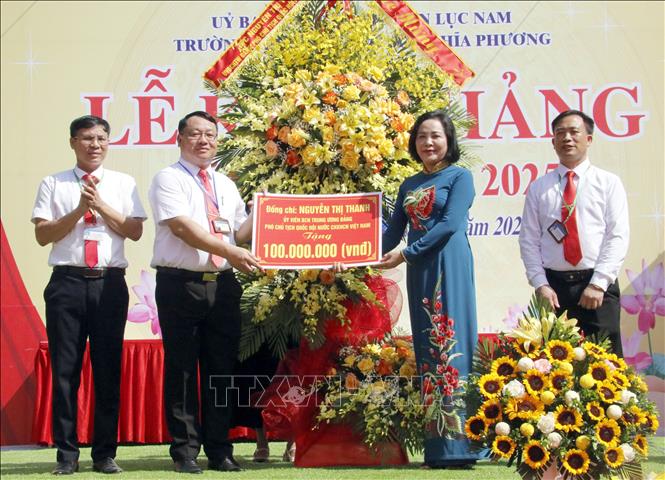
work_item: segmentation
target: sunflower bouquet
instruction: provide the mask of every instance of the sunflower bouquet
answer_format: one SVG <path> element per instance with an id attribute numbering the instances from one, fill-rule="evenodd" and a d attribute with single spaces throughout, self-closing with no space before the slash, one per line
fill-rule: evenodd
<path id="1" fill-rule="evenodd" d="M 507 459 L 510 466 L 515 462 L 522 478 L 540 480 L 547 469 L 553 468 L 566 479 L 595 479 L 617 475 L 621 478 L 642 478 L 640 462 L 648 455 L 647 437 L 657 431 L 658 425 L 654 404 L 647 399 L 647 385 L 622 358 L 608 351 L 609 341 L 591 342 L 580 333 L 576 320 L 567 318 L 566 313 L 558 317 L 533 301 L 530 311 L 510 333 L 500 335 L 498 341 L 481 343 L 474 359 L 474 371 L 469 377 L 467 388 L 468 417 L 465 426 L 466 434 L 477 446 L 490 449 L 493 459 Z"/>
<path id="2" fill-rule="evenodd" d="M 409 131 L 418 115 L 429 110 L 446 108 L 459 132 L 464 132 L 472 122 L 455 100 L 460 90 L 452 77 L 419 52 L 413 41 L 372 2 L 339 2 L 332 7 L 325 1 L 308 1 L 297 4 L 287 18 L 271 32 L 234 73 L 217 88 L 210 84 L 209 88 L 223 100 L 219 119 L 230 127 L 218 147 L 218 167 L 235 180 L 243 197 L 249 199 L 257 191 L 294 194 L 329 194 L 382 191 L 384 215 L 390 212 L 391 202 L 403 180 L 417 172 L 421 166 L 408 155 Z M 373 272 L 365 267 L 328 285 L 319 274 L 286 272 L 244 277 L 242 356 L 249 356 L 275 332 L 288 332 L 289 340 L 298 342 L 301 333 L 314 345 L 319 343 L 326 318 L 336 318 L 343 322 L 345 307 L 340 303 L 347 299 L 374 302 L 370 289 L 362 286 L 362 279 Z M 284 334 L 271 344 L 274 353 L 281 356 L 285 349 Z"/>

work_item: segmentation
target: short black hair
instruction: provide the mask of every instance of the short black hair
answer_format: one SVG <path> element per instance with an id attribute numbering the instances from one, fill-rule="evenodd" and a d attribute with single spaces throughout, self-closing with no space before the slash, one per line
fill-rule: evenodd
<path id="1" fill-rule="evenodd" d="M 203 118 L 214 124 L 217 131 L 217 120 L 213 116 L 208 113 L 204 111 L 195 111 L 188 114 L 179 121 L 178 126 L 178 131 L 180 135 L 182 135 L 187 125 L 188 119 L 195 116 Z"/>
<path id="2" fill-rule="evenodd" d="M 593 135 L 594 129 L 595 124 L 593 119 L 582 111 L 570 109 L 562 112 L 553 119 L 551 125 L 553 134 L 556 127 L 564 118 L 568 116 L 575 115 L 581 117 L 585 125 L 588 134 Z"/>
<path id="3" fill-rule="evenodd" d="M 410 155 L 416 160 L 423 163 L 417 152 L 416 147 L 416 139 L 418 131 L 423 122 L 431 119 L 435 119 L 439 120 L 443 127 L 447 142 L 447 152 L 443 159 L 447 163 L 452 164 L 458 161 L 460 157 L 460 152 L 454 124 L 448 114 L 443 110 L 434 110 L 436 111 L 427 112 L 418 117 L 413 126 L 410 133 L 408 148 Z"/>
<path id="4" fill-rule="evenodd" d="M 87 115 L 75 119 L 71 122 L 70 127 L 70 137 L 75 137 L 79 130 L 92 128 L 96 126 L 101 125 L 105 132 L 110 136 L 110 126 L 108 122 L 102 118 L 95 116 L 91 115 Z"/>

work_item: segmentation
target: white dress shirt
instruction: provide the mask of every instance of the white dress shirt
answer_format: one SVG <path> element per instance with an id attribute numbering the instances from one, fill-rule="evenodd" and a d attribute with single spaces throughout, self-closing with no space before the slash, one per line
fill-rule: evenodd
<path id="1" fill-rule="evenodd" d="M 557 243 L 547 229 L 556 220 L 562 221 L 561 214 L 563 195 L 566 184 L 566 173 L 570 170 L 562 165 L 532 183 L 526 196 L 519 239 L 521 256 L 530 284 L 535 288 L 548 284 L 544 269 L 563 271 L 593 269 L 594 273 L 590 282 L 604 290 L 615 281 L 625 257 L 629 242 L 629 225 L 627 197 L 619 177 L 594 166 L 586 159 L 574 169 L 577 192 L 576 214 L 578 231 L 582 253 L 582 260 L 575 267 L 565 260 L 563 252 L 563 243 Z"/>
<path id="2" fill-rule="evenodd" d="M 45 177 L 39 187 L 32 214 L 32 223 L 39 219 L 50 221 L 56 220 L 75 210 L 79 203 L 81 195 L 82 177 L 87 173 L 77 167 Z M 98 179 L 97 189 L 102 199 L 112 208 L 124 216 L 143 219 L 147 218 L 138 194 L 135 181 L 131 176 L 100 167 L 91 174 Z M 49 266 L 78 266 L 85 267 L 84 240 L 85 222 L 82 216 L 72 230 L 60 240 L 53 242 L 48 262 Z M 96 214 L 97 229 L 100 233 L 97 246 L 98 252 L 98 267 L 116 267 L 125 268 L 128 264 L 124 252 L 124 238 L 106 225 L 102 215 Z"/>
<path id="3" fill-rule="evenodd" d="M 156 226 L 156 233 L 151 267 L 171 267 L 195 271 L 208 272 L 217 270 L 211 262 L 209 253 L 192 247 L 173 234 L 165 221 L 180 216 L 184 216 L 192 220 L 206 230 L 210 232 L 205 202 L 205 189 L 198 175 L 200 168 L 181 158 L 178 162 L 158 172 L 152 182 L 149 192 L 149 198 Z M 230 223 L 232 232 L 223 235 L 223 240 L 235 246 L 234 232 L 238 230 L 247 217 L 244 203 L 234 182 L 224 175 L 208 167 L 207 171 L 217 203 L 220 216 Z M 225 258 L 219 270 L 225 270 L 231 268 Z"/>

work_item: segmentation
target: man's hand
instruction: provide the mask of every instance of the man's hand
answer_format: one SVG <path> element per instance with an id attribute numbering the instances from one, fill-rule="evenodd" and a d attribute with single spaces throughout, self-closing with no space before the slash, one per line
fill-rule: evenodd
<path id="1" fill-rule="evenodd" d="M 257 268 L 262 270 L 258 259 L 251 254 L 248 250 L 232 245 L 228 245 L 225 257 L 227 260 L 233 267 L 242 272 L 248 274 L 252 272 Z"/>
<path id="2" fill-rule="evenodd" d="M 78 205 L 84 205 L 88 207 L 88 209 L 95 211 L 99 211 L 105 207 L 106 205 L 99 194 L 97 187 L 93 182 L 87 182 L 82 186 L 81 193 L 81 199 Z"/>
<path id="3" fill-rule="evenodd" d="M 581 296 L 578 305 L 586 309 L 591 310 L 595 310 L 601 306 L 603 301 L 604 295 L 604 291 L 599 287 L 590 284 L 586 287 Z"/>
<path id="4" fill-rule="evenodd" d="M 544 285 L 536 288 L 536 294 L 542 298 L 548 301 L 548 302 L 552 308 L 556 309 L 561 308 L 558 301 L 558 297 L 555 291 L 548 285 Z"/>

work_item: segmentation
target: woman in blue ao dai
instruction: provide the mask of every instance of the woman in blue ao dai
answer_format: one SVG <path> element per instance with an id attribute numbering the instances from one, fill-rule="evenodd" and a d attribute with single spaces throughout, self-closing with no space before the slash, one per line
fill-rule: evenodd
<path id="1" fill-rule="evenodd" d="M 454 320 L 456 343 L 451 353 L 463 353 L 451 361 L 451 365 L 459 370 L 460 380 L 470 373 L 473 355 L 477 340 L 477 324 L 473 259 L 467 235 L 468 213 L 475 195 L 472 175 L 469 170 L 454 165 L 460 154 L 454 126 L 447 114 L 440 110 L 423 114 L 415 123 L 409 141 L 409 151 L 413 158 L 421 162 L 423 171 L 406 179 L 400 187 L 394 212 L 383 236 L 383 257 L 378 267 L 392 268 L 403 262 L 407 262 L 407 290 L 414 347 L 419 371 L 437 364 L 438 359 L 430 352 L 429 333 L 432 325 L 428 313 L 423 307 L 423 299 L 432 299 L 437 285 L 440 280 L 442 313 Z M 478 454 L 469 452 L 467 439 L 451 439 L 439 436 L 426 440 L 424 457 L 425 465 L 432 468 L 471 468 L 478 458 Z M 400 251 L 395 249 L 401 240 L 408 224 L 407 246 Z M 463 412 L 458 412 L 464 424 Z"/>

